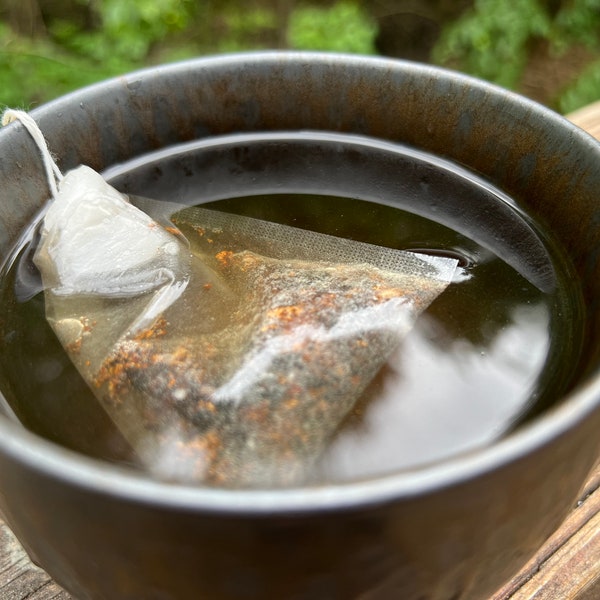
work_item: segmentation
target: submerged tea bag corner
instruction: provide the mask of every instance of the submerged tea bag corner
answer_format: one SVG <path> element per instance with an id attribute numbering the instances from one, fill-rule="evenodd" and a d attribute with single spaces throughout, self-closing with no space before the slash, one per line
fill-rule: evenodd
<path id="1" fill-rule="evenodd" d="M 41 227 L 40 243 L 35 260 L 43 278 L 47 318 L 70 357 L 149 472 L 166 480 L 234 487 L 273 487 L 302 484 L 343 420 L 422 311 L 447 287 L 456 266 L 455 259 L 418 255 L 199 208 L 184 209 L 171 216 L 175 227 L 164 227 L 135 206 L 85 165 L 62 176 L 56 167 L 46 170 L 59 181 Z"/>

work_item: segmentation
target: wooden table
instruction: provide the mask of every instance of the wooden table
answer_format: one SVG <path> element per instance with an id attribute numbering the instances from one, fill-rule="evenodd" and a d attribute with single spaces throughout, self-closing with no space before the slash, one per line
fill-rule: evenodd
<path id="1" fill-rule="evenodd" d="M 521 571 L 489 600 L 600 600 L 600 463 L 593 472 L 583 489 L 575 506 L 563 524 Z M 32 564 L 28 557 L 6 524 L 0 520 L 0 600 L 72 600 L 71 596 L 50 579 L 44 571 Z M 600 140 L 600 101 L 568 115 L 572 121 Z"/>

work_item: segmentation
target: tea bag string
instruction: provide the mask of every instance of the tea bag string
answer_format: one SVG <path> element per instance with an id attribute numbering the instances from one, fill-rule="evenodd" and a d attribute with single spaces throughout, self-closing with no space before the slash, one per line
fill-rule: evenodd
<path id="1" fill-rule="evenodd" d="M 4 111 L 2 118 L 2 125 L 5 126 L 17 120 L 23 124 L 33 139 L 41 153 L 49 187 L 53 198 L 56 198 L 58 191 L 57 183 L 63 179 L 63 175 L 53 159 L 51 155 L 45 139 L 39 127 L 33 118 L 27 113 L 20 110 L 8 109 Z"/>

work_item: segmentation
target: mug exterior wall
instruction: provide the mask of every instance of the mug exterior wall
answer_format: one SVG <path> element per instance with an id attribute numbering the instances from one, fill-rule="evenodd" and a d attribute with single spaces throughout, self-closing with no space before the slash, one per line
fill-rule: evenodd
<path id="1" fill-rule="evenodd" d="M 128 75 L 67 96 L 33 112 L 64 171 L 83 162 L 99 170 L 162 147 L 204 137 L 237 132 L 321 130 L 368 135 L 415 146 L 467 166 L 524 203 L 559 238 L 571 256 L 584 284 L 589 338 L 581 385 L 568 401 L 521 432 L 487 450 L 417 473 L 322 489 L 258 495 L 260 502 L 252 504 L 252 494 L 229 498 L 223 505 L 207 500 L 204 490 L 178 490 L 55 448 L 3 418 L 0 423 L 0 509 L 33 558 L 78 600 L 247 599 L 482 600 L 525 562 L 564 518 L 600 449 L 597 432 L 600 425 L 597 372 L 599 360 L 600 300 L 600 146 L 557 115 L 504 90 L 446 71 L 398 61 L 331 55 L 268 53 L 205 59 Z M 4 256 L 48 194 L 34 145 L 17 125 L 0 131 L 0 195 L 0 248 Z"/>

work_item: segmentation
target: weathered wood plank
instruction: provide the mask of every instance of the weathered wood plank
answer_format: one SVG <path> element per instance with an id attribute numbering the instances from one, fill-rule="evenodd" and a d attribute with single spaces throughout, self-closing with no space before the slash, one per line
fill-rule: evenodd
<path id="1" fill-rule="evenodd" d="M 593 472 L 583 490 L 578 504 L 564 522 L 520 572 L 494 595 L 491 600 L 583 600 L 600 598 L 600 485 L 600 465 Z"/>
<path id="2" fill-rule="evenodd" d="M 537 574 L 524 584 L 517 592 L 510 596 L 510 600 L 555 600 L 593 598 L 598 599 L 600 574 L 599 570 L 600 552 L 600 512 L 549 558 Z"/>
<path id="3" fill-rule="evenodd" d="M 571 121 L 598 139 L 600 139 L 600 101 L 599 101 L 582 108 L 569 114 L 568 117 Z"/>
<path id="4" fill-rule="evenodd" d="M 5 523 L 0 520 L 0 599 L 5 600 L 71 600 L 71 596 L 50 579 L 44 571 L 33 564 L 18 541 Z"/>

